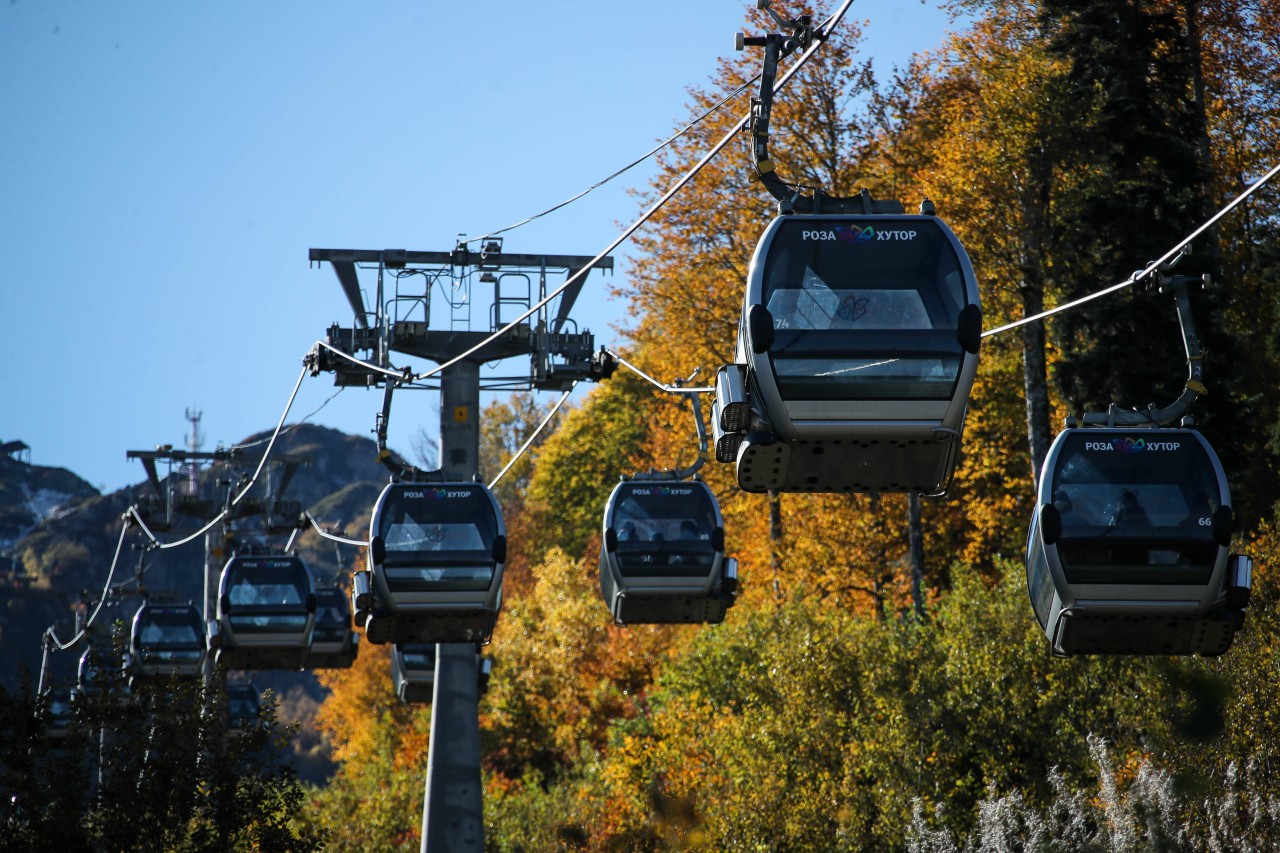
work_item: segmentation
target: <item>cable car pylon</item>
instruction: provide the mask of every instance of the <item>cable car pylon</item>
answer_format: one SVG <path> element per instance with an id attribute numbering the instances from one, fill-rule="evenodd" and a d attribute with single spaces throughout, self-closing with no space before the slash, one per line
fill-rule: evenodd
<path id="1" fill-rule="evenodd" d="M 334 371 L 336 385 L 386 386 L 377 428 L 379 457 L 390 470 L 392 480 L 379 499 L 369 533 L 369 570 L 353 574 L 351 601 L 356 621 L 371 642 L 437 643 L 431 727 L 422 830 L 422 850 L 484 850 L 478 711 L 478 674 L 487 671 L 477 655 L 477 645 L 488 640 L 501 605 L 501 580 L 507 545 L 499 506 L 489 489 L 479 481 L 479 408 L 481 387 L 512 391 L 515 386 L 566 391 L 577 381 L 603 378 L 592 334 L 578 331 L 568 315 L 590 269 L 613 270 L 612 257 L 506 253 L 499 238 L 485 238 L 483 251 L 473 253 L 462 240 L 450 251 L 310 249 L 310 261 L 330 263 L 352 308 L 355 322 L 349 329 L 334 325 L 305 361 L 311 372 Z M 437 362 L 441 401 L 439 471 L 423 471 L 393 459 L 385 444 L 394 390 L 424 387 L 419 376 L 389 367 L 391 351 Z M 457 316 L 459 305 L 472 306 L 472 283 L 493 283 L 494 297 L 483 332 Z M 529 373 L 517 379 L 502 377 L 481 382 L 481 365 L 528 355 Z M 517 299 L 501 291 L 505 277 L 529 282 L 521 303 L 530 303 L 518 322 L 504 323 L 503 313 Z M 377 283 L 373 311 L 365 309 L 357 268 L 376 266 Z M 547 275 L 563 271 L 569 281 L 547 296 Z M 433 294 L 450 310 L 431 316 Z M 553 313 L 547 302 L 558 293 L 561 301 Z"/>

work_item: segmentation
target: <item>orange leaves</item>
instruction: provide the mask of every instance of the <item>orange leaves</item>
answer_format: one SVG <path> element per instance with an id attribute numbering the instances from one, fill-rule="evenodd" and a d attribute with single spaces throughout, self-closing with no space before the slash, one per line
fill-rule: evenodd
<path id="1" fill-rule="evenodd" d="M 673 630 L 640 627 L 624 630 L 615 627 L 599 595 L 595 562 L 574 560 L 556 549 L 532 569 L 535 581 L 531 594 L 508 602 L 494 635 L 495 678 L 484 704 L 483 728 L 501 744 L 490 763 L 509 776 L 520 776 L 526 763 L 547 770 L 567 764 L 579 755 L 583 744 L 603 748 L 609 721 L 634 714 L 639 695 L 646 687 Z"/>
<path id="2" fill-rule="evenodd" d="M 339 762 L 366 760 L 376 752 L 376 729 L 380 713 L 396 701 L 389 678 L 390 646 L 363 643 L 358 656 L 351 668 L 343 670 L 323 670 L 317 673 L 320 683 L 332 692 L 317 712 L 317 726 L 332 746 L 335 760 Z"/>

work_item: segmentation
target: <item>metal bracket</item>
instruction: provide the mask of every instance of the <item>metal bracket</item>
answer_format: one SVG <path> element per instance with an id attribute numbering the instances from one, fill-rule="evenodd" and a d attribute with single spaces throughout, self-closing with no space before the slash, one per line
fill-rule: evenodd
<path id="1" fill-rule="evenodd" d="M 1188 285 L 1198 282 L 1203 288 L 1211 283 L 1210 276 L 1171 276 L 1164 274 L 1191 252 L 1189 244 L 1169 261 L 1158 268 L 1152 277 L 1160 293 L 1171 292 L 1174 296 L 1187 360 L 1188 376 L 1182 394 L 1168 406 L 1158 409 L 1151 403 L 1145 410 L 1123 409 L 1113 402 L 1104 413 L 1085 413 L 1081 419 L 1083 426 L 1123 426 L 1146 427 L 1168 426 L 1178 421 L 1186 422 L 1189 418 L 1188 412 L 1199 396 L 1209 392 L 1203 381 L 1203 355 L 1190 304 Z M 1135 281 L 1140 273 L 1134 273 Z"/>
<path id="2" fill-rule="evenodd" d="M 810 16 L 804 15 L 788 20 L 777 14 L 771 7 L 771 0 L 757 0 L 757 8 L 765 11 L 782 27 L 793 31 L 789 37 L 774 32 L 763 36 L 747 36 L 739 32 L 736 37 L 736 49 L 741 50 L 747 46 L 763 47 L 765 52 L 758 97 L 753 97 L 749 125 L 755 169 L 755 176 L 778 202 L 779 213 L 823 213 L 904 214 L 903 204 L 895 200 L 874 200 L 865 188 L 857 196 L 846 198 L 828 195 L 820 189 L 814 189 L 812 196 L 802 195 L 799 188 L 791 186 L 778 175 L 768 150 L 769 125 L 779 61 L 797 49 L 809 47 L 815 39 L 824 41 L 828 33 L 813 27 Z"/>

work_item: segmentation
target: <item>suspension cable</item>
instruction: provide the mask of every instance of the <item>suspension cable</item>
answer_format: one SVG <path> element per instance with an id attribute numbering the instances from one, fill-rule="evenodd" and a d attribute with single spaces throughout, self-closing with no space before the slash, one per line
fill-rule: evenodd
<path id="1" fill-rule="evenodd" d="M 121 531 L 102 594 L 95 608 L 86 621 L 84 627 L 69 641 L 65 643 L 59 641 L 55 630 L 52 626 L 45 632 L 53 650 L 64 651 L 72 647 L 82 638 L 93 623 L 108 597 L 113 577 L 118 565 L 124 541 L 128 531 L 129 525 L 125 522 L 121 527 Z M 40 679 L 43 683 L 43 671 Z"/>
<path id="2" fill-rule="evenodd" d="M 247 484 L 230 502 L 230 506 L 234 507 L 241 501 L 254 485 L 266 464 L 270 456 L 275 443 L 280 434 L 284 424 L 295 400 L 302 383 L 309 372 L 308 368 L 304 366 L 298 377 L 292 392 L 278 422 L 271 438 L 260 460 L 257 468 Z"/>
<path id="3" fill-rule="evenodd" d="M 127 512 L 139 526 L 144 534 L 161 550 L 166 550 L 184 545 L 190 542 L 211 530 L 214 526 L 225 519 L 228 513 L 225 508 L 203 527 L 183 539 L 174 542 L 164 543 L 159 540 L 147 525 L 135 507 L 131 506 Z"/>
<path id="4" fill-rule="evenodd" d="M 351 539 L 327 532 L 320 525 L 308 510 L 303 513 L 306 519 L 312 526 L 317 533 L 326 539 L 343 544 L 360 547 L 367 546 L 367 542 Z"/>
<path id="5" fill-rule="evenodd" d="M 405 380 L 408 374 L 408 369 L 395 370 L 378 366 L 360 359 L 333 346 L 326 342 L 317 340 L 316 346 L 321 347 L 353 363 L 373 372 L 381 373 L 397 380 Z"/>
<path id="6" fill-rule="evenodd" d="M 250 479 L 221 512 L 204 526 L 188 536 L 175 542 L 162 543 L 149 528 L 135 507 L 131 506 L 127 512 L 138 524 L 146 536 L 161 550 L 165 550 L 185 545 L 202 535 L 227 518 L 230 508 L 235 507 L 253 487 L 270 457 L 276 441 L 280 435 L 285 421 L 295 401 L 302 382 L 308 374 L 309 368 L 304 366 L 297 380 L 283 412 L 274 430 L 256 470 Z"/>
<path id="7" fill-rule="evenodd" d="M 614 352 L 610 351 L 611 355 L 620 363 L 661 390 L 669 393 L 682 394 L 689 394 L 712 393 L 717 389 L 713 386 L 707 387 L 685 387 L 680 385 L 663 383 Z"/>
<path id="8" fill-rule="evenodd" d="M 345 387 L 339 387 L 336 391 L 327 398 L 317 407 L 298 421 L 281 432 L 282 436 L 288 434 L 309 421 L 313 417 L 326 407 L 331 402 L 347 388 Z M 258 446 L 267 443 L 268 439 L 264 438 L 259 440 L 242 444 L 233 445 L 231 449 L 237 451 L 243 450 Z"/>
<path id="9" fill-rule="evenodd" d="M 605 248 L 562 284 L 525 312 L 466 351 L 432 369 L 416 375 L 414 379 L 428 378 L 469 357 L 507 333 L 542 309 L 551 301 L 588 274 L 594 266 L 627 239 L 696 176 L 750 121 L 751 115 L 749 111 L 686 173 Z M 810 46 L 782 76 L 774 87 L 775 93 L 781 90 L 823 43 L 828 29 L 836 26 L 854 0 L 844 0 L 842 5 L 823 26 L 818 28 L 819 34 Z"/>
<path id="10" fill-rule="evenodd" d="M 982 333 L 983 338 L 1004 332 L 1076 307 L 1136 283 L 1149 276 L 1167 261 L 1175 256 L 1195 239 L 1272 179 L 1276 174 L 1280 173 L 1280 164 L 1276 164 L 1270 171 L 1219 211 L 1171 250 L 1136 273 L 1129 279 L 1073 301 Z"/>
<path id="11" fill-rule="evenodd" d="M 759 79 L 759 72 L 749 80 L 742 83 L 718 102 L 677 132 L 634 161 L 562 202 L 513 224 L 466 241 L 469 244 L 479 242 L 491 237 L 506 233 L 567 206 L 642 163 L 680 138 L 701 122 L 738 96 Z"/>
<path id="12" fill-rule="evenodd" d="M 550 422 L 573 391 L 577 384 L 576 380 L 571 386 L 569 390 L 565 391 L 546 416 L 534 431 L 493 480 L 487 485 L 491 490 L 504 476 L 521 456 L 526 452 L 540 433 Z"/>

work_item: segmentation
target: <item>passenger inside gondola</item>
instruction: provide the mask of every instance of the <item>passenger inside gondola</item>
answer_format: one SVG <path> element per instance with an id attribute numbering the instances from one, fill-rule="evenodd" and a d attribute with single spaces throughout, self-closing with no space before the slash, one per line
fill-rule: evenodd
<path id="1" fill-rule="evenodd" d="M 655 568 L 688 567 L 703 571 L 711 565 L 715 553 L 710 544 L 715 523 L 713 510 L 705 501 L 704 492 L 690 488 L 671 488 L 639 486 L 617 506 L 615 518 L 619 531 L 619 567 L 627 574 L 629 569 L 641 573 Z"/>

